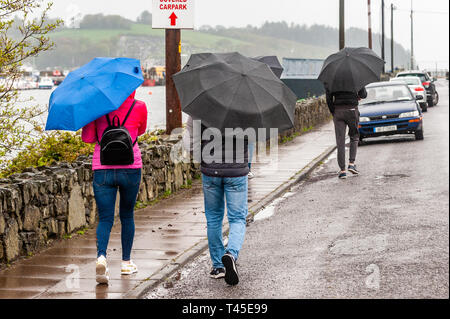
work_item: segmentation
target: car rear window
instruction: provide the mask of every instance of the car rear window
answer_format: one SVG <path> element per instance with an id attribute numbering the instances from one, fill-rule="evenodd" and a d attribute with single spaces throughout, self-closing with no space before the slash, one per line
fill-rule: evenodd
<path id="1" fill-rule="evenodd" d="M 410 89 L 406 85 L 387 85 L 371 87 L 366 88 L 368 94 L 367 98 L 361 101 L 360 105 L 363 106 L 367 104 L 373 104 L 387 102 L 391 102 L 408 101 L 413 99 Z"/>
<path id="2" fill-rule="evenodd" d="M 428 79 L 426 75 L 425 74 L 421 74 L 417 73 L 416 74 L 412 73 L 407 73 L 409 74 L 399 74 L 398 77 L 408 77 L 412 76 L 419 77 L 422 83 L 428 81 Z"/>
<path id="3" fill-rule="evenodd" d="M 392 81 L 397 82 L 403 82 L 409 85 L 420 85 L 421 83 L 419 78 L 415 77 L 399 77 L 401 78 L 396 78 L 392 79 Z"/>

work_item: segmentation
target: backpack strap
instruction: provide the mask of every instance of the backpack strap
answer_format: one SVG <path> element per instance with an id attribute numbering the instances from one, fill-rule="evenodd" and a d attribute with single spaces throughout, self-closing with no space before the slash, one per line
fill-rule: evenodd
<path id="1" fill-rule="evenodd" d="M 124 126 L 134 107 L 137 101 L 135 99 L 127 114 L 122 124 L 123 125 L 120 125 L 120 120 L 116 115 L 113 120 L 115 122 L 116 117 L 117 118 L 119 123 L 118 127 L 119 126 Z M 106 117 L 108 124 L 108 126 L 111 126 L 111 121 L 108 113 L 106 116 Z M 137 137 L 135 141 L 133 144 L 134 147 L 138 140 L 138 138 Z M 100 144 L 100 142 L 98 138 L 98 133 L 97 135 L 97 139 Z"/>
<path id="2" fill-rule="evenodd" d="M 136 101 L 135 99 L 127 114 L 121 126 L 125 126 L 125 124 L 133 109 L 136 103 Z"/>
<path id="3" fill-rule="evenodd" d="M 137 101 L 135 99 L 127 114 L 122 124 L 122 126 L 125 126 L 125 124 L 133 109 Z M 133 142 L 133 147 L 135 146 L 138 141 L 138 137 L 136 137 L 136 139 L 134 143 Z"/>
<path id="4" fill-rule="evenodd" d="M 108 113 L 106 116 L 106 117 L 108 125 L 109 126 L 111 126 L 111 121 Z"/>

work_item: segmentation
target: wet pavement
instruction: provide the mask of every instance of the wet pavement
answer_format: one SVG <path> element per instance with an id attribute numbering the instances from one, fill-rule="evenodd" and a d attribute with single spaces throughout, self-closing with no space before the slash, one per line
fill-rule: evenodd
<path id="1" fill-rule="evenodd" d="M 14 263 L 11 267 L 0 272 L 0 298 L 25 298 L 90 299 L 121 298 L 145 281 L 150 282 L 160 279 L 161 270 L 171 265 L 175 265 L 181 256 L 188 256 L 198 244 L 206 241 L 206 221 L 204 213 L 201 183 L 197 180 L 190 189 L 184 190 L 150 207 L 136 211 L 136 234 L 133 248 L 132 257 L 139 269 L 139 273 L 129 276 L 120 276 L 121 251 L 120 242 L 120 222 L 116 221 L 112 231 L 108 252 L 108 264 L 111 280 L 109 285 L 96 285 L 95 278 L 96 244 L 95 229 L 88 230 L 82 235 L 74 235 L 72 239 L 58 241 L 49 248 L 34 256 Z M 334 145 L 333 124 L 329 123 L 279 147 L 278 160 L 274 163 L 254 163 L 253 168 L 256 177 L 249 182 L 249 205 L 250 211 L 273 192 L 288 182 L 320 155 Z"/>
<path id="2" fill-rule="evenodd" d="M 160 286 L 148 293 L 147 298 L 251 299 L 280 298 L 449 298 L 449 91 L 448 82 L 439 81 L 437 88 L 441 97 L 441 102 L 424 114 L 425 139 L 419 142 L 408 136 L 395 136 L 370 139 L 359 149 L 357 163 L 362 175 L 339 181 L 336 173 L 338 169 L 335 153 L 305 181 L 296 186 L 274 205 L 259 213 L 248 229 L 245 242 L 238 263 L 240 282 L 236 287 L 227 286 L 224 280 L 209 279 L 210 262 L 208 252 L 204 253 L 180 270 L 181 276 L 171 279 L 172 285 Z"/>

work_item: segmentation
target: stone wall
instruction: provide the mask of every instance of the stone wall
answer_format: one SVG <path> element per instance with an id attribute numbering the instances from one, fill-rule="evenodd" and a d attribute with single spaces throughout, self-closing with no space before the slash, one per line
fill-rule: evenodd
<path id="1" fill-rule="evenodd" d="M 92 183 L 93 174 L 91 168 L 91 158 L 81 157 L 73 164 L 62 163 L 56 167 L 47 167 L 31 168 L 21 174 L 17 174 L 6 179 L 0 180 L 0 266 L 16 259 L 21 256 L 27 256 L 46 246 L 54 239 L 61 238 L 82 228 L 94 226 L 97 220 L 97 215 Z M 144 203 L 154 200 L 164 194 L 174 192 L 191 183 L 197 170 L 196 166 L 189 164 L 174 164 L 170 159 L 171 144 L 167 143 L 163 145 L 141 145 L 143 164 L 143 176 L 138 200 Z"/>
<path id="2" fill-rule="evenodd" d="M 295 114 L 295 127 L 292 129 L 281 134 L 280 133 L 280 138 L 286 137 L 294 135 L 302 134 L 317 126 L 325 123 L 329 121 L 332 117 L 329 111 L 326 101 L 325 97 L 321 97 L 319 98 L 314 98 L 305 100 L 298 102 L 296 107 Z"/>
<path id="3" fill-rule="evenodd" d="M 97 219 L 96 205 L 93 192 L 92 181 L 91 158 L 81 157 L 74 164 L 62 163 L 55 167 L 43 167 L 27 169 L 25 173 L 13 175 L 7 179 L 0 180 L 0 267 L 22 256 L 27 256 L 46 246 L 54 239 L 62 238 L 66 235 L 71 234 L 82 228 L 95 226 Z M 138 197 L 139 201 L 144 203 L 149 202 L 168 192 L 174 192 L 189 184 L 198 172 L 198 166 L 190 164 L 174 164 L 170 159 L 171 143 L 164 143 L 160 145 L 153 145 L 141 144 L 142 157 L 144 165 L 141 187 Z M 325 122 L 331 118 L 324 99 L 312 99 L 298 103 L 295 115 L 296 119 L 295 128 L 282 136 L 292 135 L 296 132 L 302 133 L 312 127 Z"/>

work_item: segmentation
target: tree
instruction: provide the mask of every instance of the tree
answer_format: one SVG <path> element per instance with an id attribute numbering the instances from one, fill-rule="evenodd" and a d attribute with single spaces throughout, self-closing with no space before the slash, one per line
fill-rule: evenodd
<path id="1" fill-rule="evenodd" d="M 130 29 L 132 22 L 118 15 L 110 15 L 96 14 L 94 15 L 86 15 L 80 23 L 80 28 L 83 29 Z"/>
<path id="2" fill-rule="evenodd" d="M 0 168 L 6 161 L 5 155 L 21 150 L 25 144 L 30 143 L 33 137 L 30 131 L 41 130 L 35 119 L 42 111 L 36 106 L 18 107 L 17 103 L 19 99 L 18 93 L 14 88 L 14 83 L 21 77 L 21 67 L 24 61 L 52 48 L 54 44 L 50 40 L 47 34 L 62 24 L 62 19 L 52 23 L 48 22 L 47 14 L 53 4 L 42 6 L 42 0 L 0 0 Z M 39 16 L 31 19 L 30 15 L 35 15 L 39 11 Z M 21 19 L 14 19 L 17 14 Z"/>
<path id="3" fill-rule="evenodd" d="M 145 10 L 147 11 L 143 11 L 139 17 L 137 19 L 137 23 L 141 24 L 145 24 L 150 25 L 152 24 L 152 15 L 149 11 Z"/>

